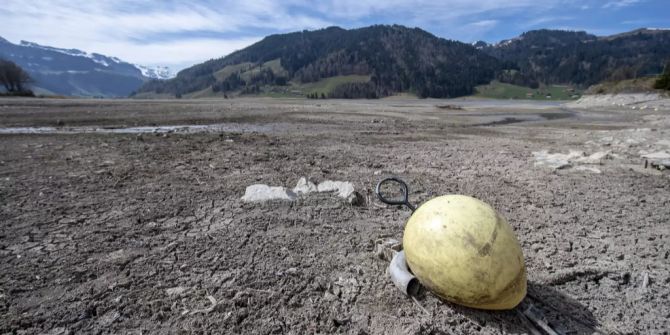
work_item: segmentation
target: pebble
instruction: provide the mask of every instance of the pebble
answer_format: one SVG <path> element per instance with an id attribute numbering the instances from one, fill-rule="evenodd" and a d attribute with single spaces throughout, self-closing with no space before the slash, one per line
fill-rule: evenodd
<path id="1" fill-rule="evenodd" d="M 185 292 L 187 289 L 187 288 L 180 286 L 175 287 L 166 289 L 166 294 L 169 296 L 178 296 Z"/>

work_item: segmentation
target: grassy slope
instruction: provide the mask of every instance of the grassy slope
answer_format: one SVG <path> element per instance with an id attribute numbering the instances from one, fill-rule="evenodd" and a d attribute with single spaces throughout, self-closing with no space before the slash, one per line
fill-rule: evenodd
<path id="1" fill-rule="evenodd" d="M 336 86 L 346 83 L 361 82 L 366 82 L 370 80 L 370 76 L 358 75 L 348 75 L 346 76 L 336 76 L 322 79 L 316 82 L 310 83 L 291 82 L 286 86 L 269 86 L 264 88 L 264 92 L 260 95 L 271 97 L 303 97 L 309 94 L 317 93 L 320 97 L 322 93 L 327 96 Z"/>
<path id="2" fill-rule="evenodd" d="M 654 91 L 653 86 L 658 77 L 644 77 L 642 78 L 632 79 L 615 82 L 605 82 L 589 87 L 585 93 L 588 94 L 607 94 L 630 93 L 641 93 Z"/>
<path id="3" fill-rule="evenodd" d="M 295 89 L 298 89 L 307 94 L 316 93 L 319 95 L 323 94 L 328 95 L 336 86 L 347 83 L 356 83 L 367 82 L 370 80 L 370 76 L 366 75 L 349 75 L 345 76 L 338 76 L 326 78 L 313 83 L 304 83 L 295 85 Z"/>
<path id="4" fill-rule="evenodd" d="M 247 62 L 242 63 L 233 65 L 229 65 L 218 71 L 214 73 L 214 77 L 218 80 L 223 80 L 227 77 L 236 72 L 240 72 L 240 77 L 248 81 L 253 75 L 260 73 L 262 68 L 269 68 L 273 71 L 275 75 L 282 76 L 287 76 L 287 72 L 281 65 L 279 59 L 275 59 L 264 63 L 260 66 L 253 63 Z"/>
<path id="5" fill-rule="evenodd" d="M 242 63 L 234 65 L 229 65 L 218 71 L 214 73 L 214 77 L 218 80 L 223 80 L 235 72 L 241 71 L 244 72 L 248 70 L 249 68 L 253 67 L 253 63 L 247 62 L 243 63 Z"/>
<path id="6" fill-rule="evenodd" d="M 518 99 L 541 100 L 568 100 L 577 99 L 572 97 L 574 95 L 581 95 L 580 91 L 571 92 L 569 86 L 557 86 L 553 85 L 547 86 L 543 86 L 537 89 L 509 84 L 496 81 L 492 81 L 490 84 L 477 86 L 476 89 L 475 97 L 479 97 L 497 99 Z M 546 98 L 549 93 L 552 98 Z"/>
<path id="7" fill-rule="evenodd" d="M 370 76 L 349 75 L 351 76 L 337 76 L 323 79 L 319 81 L 311 83 L 298 83 L 292 82 L 285 86 L 266 86 L 262 87 L 262 91 L 259 96 L 282 98 L 291 97 L 305 97 L 307 94 L 316 93 L 320 96 L 323 92 L 326 96 L 338 85 L 350 82 L 369 82 Z M 182 98 L 200 98 L 223 97 L 224 92 L 214 93 L 209 86 L 206 89 L 186 94 Z M 135 96 L 137 98 L 175 98 L 167 94 L 159 95 L 152 93 L 142 93 Z M 240 92 L 227 92 L 227 95 L 231 97 L 238 96 Z"/>

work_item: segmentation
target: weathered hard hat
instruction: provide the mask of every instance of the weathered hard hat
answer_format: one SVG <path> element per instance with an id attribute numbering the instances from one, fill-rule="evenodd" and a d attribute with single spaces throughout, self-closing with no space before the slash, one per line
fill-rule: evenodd
<path id="1" fill-rule="evenodd" d="M 526 275 L 523 254 L 512 228 L 491 206 L 477 199 L 461 195 L 447 195 L 432 199 L 418 208 L 409 219 L 404 231 L 403 244 L 407 262 L 411 270 L 423 285 L 444 299 L 462 305 L 474 308 L 498 310 L 512 309 L 522 301 L 526 294 Z"/>

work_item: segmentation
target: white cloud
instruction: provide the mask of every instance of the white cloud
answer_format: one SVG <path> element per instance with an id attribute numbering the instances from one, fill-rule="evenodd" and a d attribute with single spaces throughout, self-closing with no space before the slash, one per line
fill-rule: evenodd
<path id="1" fill-rule="evenodd" d="M 137 43 L 127 42 L 107 43 L 103 42 L 91 44 L 91 50 L 101 50 L 96 52 L 108 55 L 113 55 L 124 60 L 132 60 L 132 62 L 139 64 L 166 64 L 175 70 L 184 68 L 203 61 L 213 58 L 217 58 L 250 45 L 260 40 L 262 37 L 248 37 L 250 38 L 228 39 L 189 39 L 179 40 L 157 43 Z"/>
<path id="2" fill-rule="evenodd" d="M 495 20 L 480 20 L 482 21 L 473 22 L 469 24 L 471 26 L 481 28 L 491 28 L 497 25 L 499 21 Z"/>
<path id="3" fill-rule="evenodd" d="M 524 8 L 550 8 L 562 1 L 558 0 L 537 1 L 533 0 L 510 0 L 506 1 L 492 0 L 481 0 L 477 1 L 467 0 L 456 0 L 444 1 L 422 0 L 411 1 L 403 0 L 388 0 L 384 1 L 370 0 L 333 0 L 321 2 L 317 7 L 319 11 L 336 17 L 353 18 L 359 18 L 375 14 L 386 14 L 391 12 L 400 13 L 409 17 L 430 19 L 431 17 L 452 18 L 492 11 L 512 11 Z"/>
<path id="4" fill-rule="evenodd" d="M 610 1 L 606 3 L 601 7 L 605 8 L 612 8 L 616 9 L 630 6 L 641 2 L 641 0 L 613 0 L 615 1 Z"/>
<path id="5" fill-rule="evenodd" d="M 0 10 L 1 27 L 12 27 L 7 30 L 0 30 L 0 35 L 13 42 L 24 40 L 62 48 L 75 48 L 118 57 L 124 60 L 145 65 L 167 65 L 178 69 L 212 58 L 220 57 L 259 40 L 258 33 L 254 34 L 252 29 L 265 29 L 275 31 L 287 31 L 319 28 L 331 24 L 324 20 L 294 13 L 272 1 L 253 1 L 243 2 L 223 1 L 208 5 L 204 3 L 150 1 L 138 2 L 126 0 L 118 1 L 94 1 L 80 2 L 60 0 L 42 1 L 5 0 Z M 226 37 L 213 38 L 212 34 Z"/>
<path id="6" fill-rule="evenodd" d="M 540 26 L 541 25 L 545 25 L 549 23 L 553 23 L 561 21 L 567 21 L 575 19 L 574 17 L 570 16 L 542 16 L 532 19 L 528 20 L 523 23 L 522 26 L 527 28 L 532 27 Z"/>

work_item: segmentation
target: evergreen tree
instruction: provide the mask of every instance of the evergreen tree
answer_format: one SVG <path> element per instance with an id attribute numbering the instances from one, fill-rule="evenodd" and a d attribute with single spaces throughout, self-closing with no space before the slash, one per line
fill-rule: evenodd
<path id="1" fill-rule="evenodd" d="M 659 89 L 670 90 L 670 62 L 669 60 L 666 64 L 663 74 L 657 79 L 654 85 L 654 88 Z"/>

